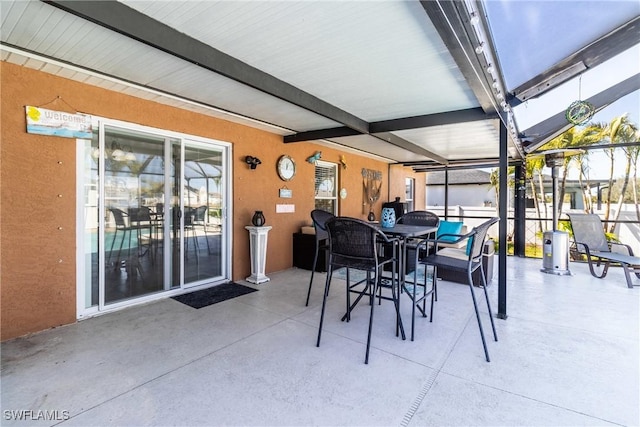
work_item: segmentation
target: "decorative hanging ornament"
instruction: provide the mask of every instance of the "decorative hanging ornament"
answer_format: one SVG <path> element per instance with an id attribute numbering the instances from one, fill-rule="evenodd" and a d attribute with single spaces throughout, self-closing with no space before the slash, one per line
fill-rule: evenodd
<path id="1" fill-rule="evenodd" d="M 579 100 L 571 103 L 566 110 L 565 115 L 568 122 L 575 125 L 579 125 L 584 123 L 591 119 L 595 112 L 595 107 L 590 103 L 586 101 Z"/>
<path id="2" fill-rule="evenodd" d="M 580 75 L 579 80 L 579 100 L 572 102 L 566 110 L 565 115 L 568 122 L 575 125 L 579 125 L 584 123 L 591 119 L 595 112 L 595 107 L 590 103 L 586 101 L 580 100 L 581 96 L 581 83 L 582 75 Z"/>

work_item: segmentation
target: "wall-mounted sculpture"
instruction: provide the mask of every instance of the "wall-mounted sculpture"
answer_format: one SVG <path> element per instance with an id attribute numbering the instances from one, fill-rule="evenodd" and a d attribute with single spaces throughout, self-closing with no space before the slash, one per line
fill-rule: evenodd
<path id="1" fill-rule="evenodd" d="M 363 168 L 362 170 L 363 184 L 363 213 L 365 213 L 365 208 L 368 204 L 368 221 L 375 221 L 375 215 L 373 212 L 373 205 L 379 200 L 382 183 L 382 172 Z"/>

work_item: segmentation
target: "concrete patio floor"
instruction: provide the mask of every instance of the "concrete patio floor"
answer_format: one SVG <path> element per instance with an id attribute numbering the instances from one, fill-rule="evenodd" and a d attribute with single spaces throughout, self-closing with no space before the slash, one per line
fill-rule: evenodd
<path id="1" fill-rule="evenodd" d="M 415 342 L 396 338 L 392 303 L 385 301 L 377 306 L 369 365 L 363 364 L 369 311 L 365 303 L 356 308 L 350 323 L 339 321 L 344 309 L 344 281 L 333 281 L 320 348 L 315 347 L 324 275 L 317 274 L 309 308 L 304 306 L 310 271 L 295 269 L 269 274 L 271 281 L 258 286 L 256 292 L 197 310 L 168 298 L 2 343 L 2 425 L 125 426 L 152 425 L 259 425 L 263 426 L 350 425 L 442 426 L 481 425 L 640 425 L 639 322 L 640 288 L 627 289 L 621 269 L 613 269 L 605 280 L 592 278 L 586 265 L 571 263 L 572 277 L 540 273 L 541 260 L 508 258 L 508 320 L 496 320 L 499 342 L 493 342 L 484 299 L 479 300 L 491 361 L 486 363 L 468 286 L 441 281 L 433 322 L 418 317 Z M 409 299 L 403 296 L 403 319 L 410 332 Z M 497 280 L 489 287 L 493 308 L 497 311 Z"/>

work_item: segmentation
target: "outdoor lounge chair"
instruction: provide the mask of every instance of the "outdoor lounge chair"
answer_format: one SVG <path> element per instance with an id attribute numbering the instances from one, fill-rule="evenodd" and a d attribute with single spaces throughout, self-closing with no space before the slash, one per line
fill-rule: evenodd
<path id="1" fill-rule="evenodd" d="M 608 242 L 606 238 L 602 222 L 598 216 L 594 214 L 581 214 L 573 213 L 568 214 L 573 232 L 575 245 L 575 249 L 581 254 L 585 255 L 592 275 L 598 278 L 605 278 L 611 263 L 618 263 L 623 267 L 628 288 L 633 288 L 630 272 L 634 272 L 636 276 L 640 279 L 640 257 L 634 256 L 632 249 L 629 245 L 613 242 Z M 602 270 L 600 274 L 595 270 L 602 265 Z"/>

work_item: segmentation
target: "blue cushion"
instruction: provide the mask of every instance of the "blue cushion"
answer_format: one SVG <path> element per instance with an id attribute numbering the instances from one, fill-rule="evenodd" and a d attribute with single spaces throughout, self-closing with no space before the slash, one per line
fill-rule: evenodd
<path id="1" fill-rule="evenodd" d="M 469 256 L 471 252 L 473 243 L 473 236 L 468 239 L 466 250 L 466 255 Z"/>
<path id="2" fill-rule="evenodd" d="M 441 235 L 450 234 L 461 234 L 462 229 L 463 225 L 463 222 L 444 221 L 440 221 L 439 226 L 437 232 L 437 237 L 439 240 Z M 440 240 L 452 242 L 458 239 L 453 236 L 446 236 Z"/>

